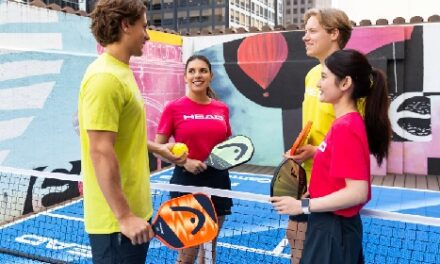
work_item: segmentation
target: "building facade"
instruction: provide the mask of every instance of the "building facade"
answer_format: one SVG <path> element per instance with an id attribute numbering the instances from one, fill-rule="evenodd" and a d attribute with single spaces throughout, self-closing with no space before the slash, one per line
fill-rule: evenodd
<path id="1" fill-rule="evenodd" d="M 211 30 L 242 27 L 248 29 L 251 27 L 261 28 L 266 25 L 272 27 L 282 23 L 283 19 L 282 14 L 279 10 L 282 6 L 282 1 L 272 0 L 146 0 L 148 16 L 151 24 L 155 26 L 172 29 L 178 32 L 197 32 L 203 30 Z"/>
<path id="2" fill-rule="evenodd" d="M 74 9 L 75 10 L 79 10 L 80 8 L 80 3 L 78 2 L 85 0 L 42 0 L 45 4 L 49 5 L 50 4 L 56 4 L 62 8 L 66 7 L 70 7 Z M 29 2 L 31 2 L 30 0 Z"/>
<path id="3" fill-rule="evenodd" d="M 286 27 L 290 25 L 295 25 L 301 28 L 304 23 L 303 17 L 305 12 L 309 9 L 317 6 L 317 0 L 284 0 L 284 11 L 283 18 L 284 16 L 283 25 Z"/>

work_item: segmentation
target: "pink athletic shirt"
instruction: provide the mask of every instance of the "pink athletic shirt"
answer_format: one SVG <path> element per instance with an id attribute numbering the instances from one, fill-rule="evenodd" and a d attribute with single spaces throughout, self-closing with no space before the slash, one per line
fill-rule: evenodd
<path id="1" fill-rule="evenodd" d="M 219 101 L 212 99 L 209 104 L 201 104 L 193 101 L 189 98 L 185 96 L 167 104 L 163 112 L 158 126 L 157 133 L 171 137 L 172 135 L 176 142 L 181 142 L 187 144 L 189 151 L 188 158 L 204 161 L 206 160 L 214 146 L 222 142 L 231 136 L 231 129 L 229 121 L 229 111 L 227 105 Z"/>
<path id="2" fill-rule="evenodd" d="M 322 197 L 337 191 L 345 187 L 345 178 L 356 180 L 364 180 L 369 183 L 368 200 L 371 200 L 370 160 L 368 141 L 364 122 L 360 114 L 356 112 L 352 112 L 342 116 L 334 121 L 330 130 L 324 140 L 319 146 L 313 162 L 311 182 L 309 188 L 311 198 L 315 198 Z M 349 217 L 356 215 L 362 208 L 365 204 L 361 204 L 351 207 L 333 212 L 338 215 Z"/>

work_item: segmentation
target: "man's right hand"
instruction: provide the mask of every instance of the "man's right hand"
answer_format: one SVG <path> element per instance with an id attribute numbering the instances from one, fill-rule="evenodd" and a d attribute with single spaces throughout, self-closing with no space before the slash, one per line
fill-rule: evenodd
<path id="1" fill-rule="evenodd" d="M 117 220 L 119 221 L 121 233 L 131 240 L 133 245 L 138 245 L 146 243 L 154 237 L 154 233 L 150 224 L 147 220 L 138 217 L 134 215 L 129 215 Z"/>

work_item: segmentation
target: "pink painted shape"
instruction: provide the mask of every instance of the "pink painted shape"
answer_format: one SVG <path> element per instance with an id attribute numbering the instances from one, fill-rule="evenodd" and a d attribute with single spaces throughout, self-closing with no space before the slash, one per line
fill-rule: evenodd
<path id="1" fill-rule="evenodd" d="M 143 55 L 139 57 L 132 57 L 130 61 L 130 67 L 133 71 L 134 76 L 138 84 L 141 93 L 144 99 L 147 123 L 147 135 L 149 140 L 154 140 L 158 124 L 164 107 L 168 102 L 183 96 L 185 94 L 184 71 L 184 65 L 182 61 L 182 50 L 181 46 L 177 46 L 155 42 L 147 42 L 144 46 L 143 51 Z M 98 54 L 104 53 L 104 48 L 97 44 L 97 50 Z"/>
<path id="2" fill-rule="evenodd" d="M 440 158 L 440 118 L 436 118 L 436 113 L 440 113 L 440 96 L 431 96 L 431 124 L 432 140 L 429 142 L 392 142 L 391 144 L 388 162 L 388 166 L 387 171 L 390 173 L 401 174 L 405 173 L 414 174 L 425 175 L 428 173 L 427 166 L 427 158 Z"/>
<path id="3" fill-rule="evenodd" d="M 157 128 L 163 109 L 168 102 L 183 96 L 185 94 L 184 71 L 184 65 L 182 61 L 182 51 L 181 46 L 177 46 L 155 42 L 147 42 L 144 46 L 142 57 L 133 57 L 130 64 L 142 95 L 145 101 L 147 122 L 147 135 L 149 140 L 154 140 L 156 134 Z"/>
<path id="4" fill-rule="evenodd" d="M 410 39 L 413 31 L 413 26 L 388 26 L 386 27 L 365 27 L 355 28 L 349 41 L 346 46 L 347 49 L 355 49 L 365 54 L 369 54 L 368 53 L 393 42 L 398 42 Z"/>
<path id="5" fill-rule="evenodd" d="M 373 155 L 370 155 L 370 166 L 371 174 L 377 176 L 385 176 L 387 173 L 387 160 L 384 159 L 381 166 L 378 165 L 377 161 Z"/>
<path id="6" fill-rule="evenodd" d="M 391 173 L 399 174 L 403 174 L 404 170 L 403 169 L 403 155 L 404 151 L 403 148 L 403 144 L 400 142 L 392 142 L 389 150 L 389 154 L 387 164 L 387 171 Z"/>
<path id="7" fill-rule="evenodd" d="M 404 164 L 404 169 L 405 173 L 418 174 L 425 175 L 428 173 L 427 166 L 427 159 L 430 157 L 440 158 L 440 119 L 437 114 L 440 113 L 440 96 L 431 96 L 431 124 L 432 140 L 429 142 L 404 142 L 404 154 L 403 158 Z"/>

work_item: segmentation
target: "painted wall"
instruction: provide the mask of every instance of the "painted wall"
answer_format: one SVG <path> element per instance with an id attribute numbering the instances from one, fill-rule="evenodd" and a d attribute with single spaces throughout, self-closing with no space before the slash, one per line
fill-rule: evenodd
<path id="1" fill-rule="evenodd" d="M 254 141 L 256 151 L 251 163 L 256 164 L 273 166 L 279 163 L 282 154 L 292 143 L 301 128 L 301 108 L 304 90 L 304 78 L 309 69 L 318 62 L 306 56 L 302 40 L 303 32 L 299 31 L 262 33 L 255 35 L 232 35 L 227 39 L 217 36 L 184 38 L 184 58 L 195 52 L 208 56 L 214 65 L 214 74 L 213 87 L 221 97 L 231 108 L 231 121 L 234 133 L 249 135 Z M 434 45 L 440 41 L 440 24 L 434 24 L 356 28 L 347 47 L 357 49 L 366 54 L 374 66 L 381 68 L 387 73 L 389 80 L 389 90 L 392 101 L 389 113 L 393 127 L 393 140 L 389 158 L 384 165 L 379 169 L 374 161 L 372 165 L 374 175 L 383 175 L 387 173 L 440 174 L 440 104 L 440 84 L 435 78 L 437 71 L 435 64 L 440 58 L 440 52 Z"/>
<path id="2" fill-rule="evenodd" d="M 76 110 L 78 91 L 82 76 L 88 64 L 95 59 L 101 50 L 90 33 L 88 18 L 53 11 L 0 0 L 0 166 L 60 172 L 76 175 L 80 173 L 79 152 L 79 141 L 71 123 Z M 306 57 L 301 37 L 303 33 L 299 31 L 201 37 L 181 37 L 158 32 L 151 32 L 151 41 L 146 44 L 143 57 L 133 59 L 131 63 L 147 106 L 148 138 L 153 139 L 160 113 L 167 102 L 184 94 L 183 71 L 183 61 L 194 52 L 200 52 L 208 56 L 213 63 L 214 73 L 213 87 L 219 95 L 231 108 L 231 123 L 235 134 L 245 134 L 252 138 L 256 147 L 255 155 L 251 163 L 261 165 L 277 165 L 284 150 L 288 148 L 299 131 L 301 124 L 301 109 L 305 73 L 318 62 Z M 385 70 L 389 77 L 389 87 L 392 100 L 390 115 L 393 125 L 394 137 L 389 158 L 382 168 L 373 167 L 375 174 L 395 173 L 440 174 L 440 91 L 436 64 L 440 58 L 440 51 L 436 46 L 440 37 L 440 23 L 416 25 L 356 28 L 348 47 L 355 48 L 367 53 L 373 64 Z M 21 214 L 35 211 L 75 196 L 79 194 L 76 184 L 63 181 L 0 174 L 0 203 L 9 206 L 8 214 L 2 214 L 0 221 L 8 220 Z M 156 168 L 156 159 L 152 158 L 151 167 Z"/>
<path id="3" fill-rule="evenodd" d="M 0 166 L 28 169 L 49 172 L 61 172 L 76 175 L 80 174 L 80 155 L 79 140 L 72 123 L 76 112 L 79 87 L 83 75 L 87 67 L 98 55 L 101 50 L 90 32 L 88 18 L 0 0 Z M 159 32 L 150 32 L 151 41 L 144 46 L 144 56 L 132 60 L 131 65 L 146 103 L 148 126 L 148 138 L 153 139 L 161 111 L 167 102 L 184 94 L 182 54 L 181 48 L 182 38 Z M 0 200 L 1 208 L 14 208 L 0 215 L 0 222 L 8 220 L 25 213 L 32 212 L 79 195 L 77 183 L 5 174 L 0 174 Z M 153 167 L 156 159 L 152 158 Z"/>

